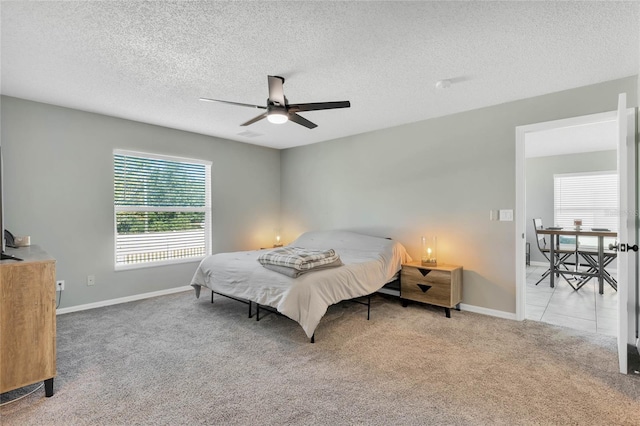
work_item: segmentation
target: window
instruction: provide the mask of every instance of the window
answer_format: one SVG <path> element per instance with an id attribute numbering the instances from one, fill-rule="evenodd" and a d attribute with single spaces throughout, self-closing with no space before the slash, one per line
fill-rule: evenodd
<path id="1" fill-rule="evenodd" d="M 606 228 L 617 232 L 618 225 L 616 212 L 618 208 L 618 177 L 615 172 L 605 172 L 562 174 L 554 175 L 554 225 L 569 228 L 574 227 L 574 219 L 582 219 L 582 227 L 586 229 L 591 228 Z M 580 245 L 596 246 L 597 242 L 595 237 L 580 237 Z M 573 243 L 574 239 L 570 241 L 566 239 L 561 243 Z"/>
<path id="2" fill-rule="evenodd" d="M 211 162 L 127 151 L 115 150 L 114 156 L 115 263 L 116 269 L 120 269 L 195 261 L 211 253 L 211 203 L 210 190 Z"/>

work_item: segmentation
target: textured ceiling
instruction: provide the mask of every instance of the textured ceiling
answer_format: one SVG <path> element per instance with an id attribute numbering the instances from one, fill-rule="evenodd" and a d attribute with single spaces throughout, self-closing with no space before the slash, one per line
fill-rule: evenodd
<path id="1" fill-rule="evenodd" d="M 639 69 L 640 3 L 630 2 L 160 2 L 27 2 L 1 2 L 1 94 L 271 147 L 284 148 L 342 137 L 637 74 Z M 350 100 L 350 109 L 300 113 L 320 127 L 310 130 L 293 123 L 276 125 L 263 120 L 246 128 L 239 125 L 257 114 L 258 110 L 223 104 L 199 102 L 199 96 L 259 105 L 266 103 L 268 74 L 286 77 L 284 91 L 290 103 Z M 434 85 L 440 79 L 451 79 L 451 88 L 438 91 Z"/>

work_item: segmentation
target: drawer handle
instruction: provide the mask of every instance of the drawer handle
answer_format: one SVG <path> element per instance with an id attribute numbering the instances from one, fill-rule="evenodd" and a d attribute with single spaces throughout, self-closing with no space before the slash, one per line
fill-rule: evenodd
<path id="1" fill-rule="evenodd" d="M 426 275 L 430 273 L 431 271 L 430 269 L 426 269 L 418 268 L 418 269 L 423 276 L 426 277 Z"/>
<path id="2" fill-rule="evenodd" d="M 426 293 L 432 286 L 424 284 L 417 284 L 417 286 L 421 289 L 423 293 Z"/>

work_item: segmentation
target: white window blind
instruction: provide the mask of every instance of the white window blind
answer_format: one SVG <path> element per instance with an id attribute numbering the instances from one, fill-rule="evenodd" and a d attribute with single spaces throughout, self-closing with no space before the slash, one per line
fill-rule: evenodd
<path id="1" fill-rule="evenodd" d="M 554 176 L 554 221 L 556 226 L 567 227 L 574 227 L 574 219 L 582 219 L 582 228 L 586 229 L 593 228 L 606 228 L 617 232 L 618 225 L 616 212 L 618 208 L 618 177 L 616 172 L 597 172 L 593 173 L 559 174 Z"/>
<path id="2" fill-rule="evenodd" d="M 211 176 L 211 162 L 127 151 L 115 150 L 114 155 L 114 199 L 115 221 L 115 263 L 116 269 L 193 261 L 210 254 L 211 204 L 210 188 Z"/>

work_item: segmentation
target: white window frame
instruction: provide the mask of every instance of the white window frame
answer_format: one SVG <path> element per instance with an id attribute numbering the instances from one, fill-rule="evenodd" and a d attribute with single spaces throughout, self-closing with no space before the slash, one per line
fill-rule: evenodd
<path id="1" fill-rule="evenodd" d="M 559 226 L 569 228 L 574 228 L 573 219 L 584 219 L 584 217 L 576 217 L 571 219 L 563 220 L 558 218 L 558 214 L 556 186 L 556 182 L 558 178 L 567 177 L 581 177 L 607 175 L 617 176 L 617 170 L 609 171 L 582 172 L 576 173 L 553 174 L 554 197 L 553 204 L 554 226 Z M 593 227 L 603 227 L 617 232 L 617 223 L 615 214 L 618 203 L 618 191 L 616 187 L 612 192 L 615 198 L 610 208 L 605 210 L 605 216 L 610 216 L 614 219 L 609 224 L 584 222 L 582 228 L 587 230 Z M 597 247 L 597 237 L 587 237 L 581 236 L 579 239 L 579 245 L 583 247 Z M 617 186 L 617 179 L 615 179 L 616 184 Z"/>
<path id="2" fill-rule="evenodd" d="M 147 207 L 115 206 L 115 193 L 114 196 L 114 214 L 113 218 L 114 228 L 114 269 L 117 271 L 146 268 L 186 263 L 196 262 L 200 261 L 212 253 L 212 237 L 211 233 L 212 225 L 211 192 L 211 172 L 212 162 L 205 160 L 136 151 L 118 149 L 114 149 L 112 160 L 114 160 L 116 155 L 131 156 L 160 160 L 205 165 L 205 207 Z M 117 239 L 118 235 L 117 224 L 117 213 L 123 211 L 151 211 L 158 212 L 162 211 L 175 212 L 205 212 L 204 238 L 205 246 L 205 254 L 201 256 L 197 256 L 145 262 L 130 264 L 117 264 L 117 257 L 118 252 Z M 115 183 L 115 163 L 112 175 Z"/>

